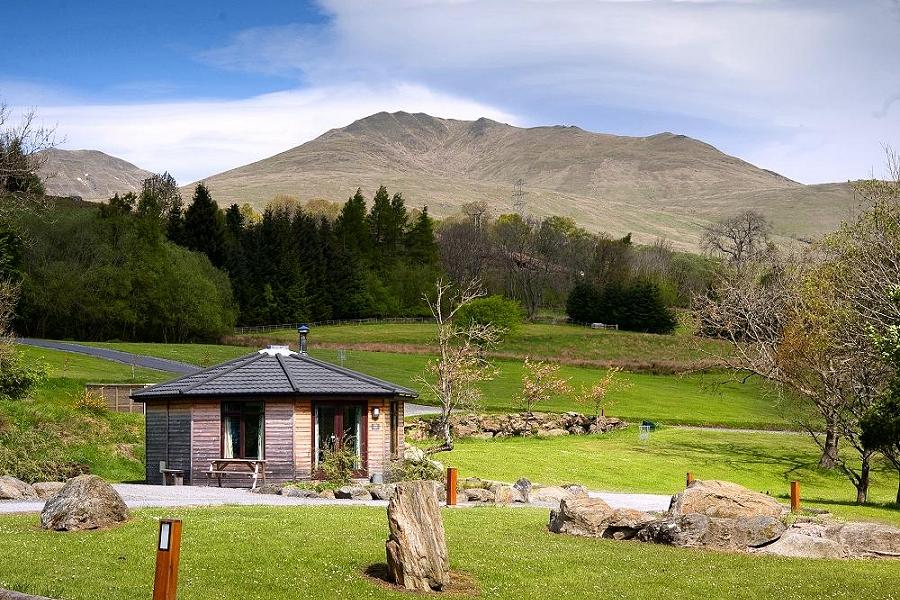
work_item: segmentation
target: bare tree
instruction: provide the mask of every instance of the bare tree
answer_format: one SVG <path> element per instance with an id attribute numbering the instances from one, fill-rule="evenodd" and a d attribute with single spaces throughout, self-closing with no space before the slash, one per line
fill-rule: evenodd
<path id="1" fill-rule="evenodd" d="M 442 223 L 437 231 L 437 237 L 442 267 L 452 281 L 465 282 L 476 280 L 484 280 L 492 260 L 493 250 L 488 234 L 488 221 L 482 217 L 477 227 L 473 222 L 457 220 L 449 220 Z"/>
<path id="2" fill-rule="evenodd" d="M 42 182 L 37 172 L 46 160 L 46 151 L 56 145 L 55 130 L 38 125 L 34 112 L 25 113 L 17 123 L 12 123 L 12 111 L 6 104 L 0 104 L 0 194 L 5 196 L 0 211 L 19 208 L 24 205 L 37 202 L 43 199 L 44 190 Z"/>
<path id="3" fill-rule="evenodd" d="M 453 450 L 453 440 L 451 426 L 451 416 L 457 409 L 476 409 L 481 396 L 478 384 L 493 378 L 496 371 L 484 357 L 484 349 L 497 344 L 501 333 L 495 325 L 470 322 L 460 325 L 453 320 L 460 308 L 485 295 L 478 280 L 472 281 L 459 289 L 442 279 L 437 281 L 435 297 L 424 297 L 437 325 L 438 358 L 429 363 L 427 370 L 430 376 L 423 376 L 417 379 L 439 402 L 441 406 L 439 421 L 443 434 L 443 442 L 430 450 L 431 453 Z"/>
<path id="4" fill-rule="evenodd" d="M 739 267 L 759 257 L 768 248 L 771 226 L 767 219 L 761 214 L 751 210 L 747 210 L 704 227 L 700 239 L 700 248 L 711 256 L 722 259 L 731 265 Z"/>
<path id="5" fill-rule="evenodd" d="M 524 368 L 522 382 L 522 394 L 520 400 L 526 411 L 530 414 L 538 403 L 545 401 L 554 395 L 567 393 L 571 388 L 569 380 L 559 377 L 560 365 L 548 363 L 541 361 L 531 362 L 527 356 L 524 361 Z"/>

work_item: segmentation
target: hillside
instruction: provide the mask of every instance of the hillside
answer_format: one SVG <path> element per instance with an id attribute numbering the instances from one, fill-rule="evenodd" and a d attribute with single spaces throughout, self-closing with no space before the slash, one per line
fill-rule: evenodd
<path id="1" fill-rule="evenodd" d="M 123 160 L 96 150 L 71 150 L 51 149 L 44 152 L 45 160 L 39 172 L 49 195 L 66 197 L 77 196 L 87 200 L 105 200 L 116 193 L 139 192 L 142 180 L 149 177 L 151 173 Z"/>
<path id="2" fill-rule="evenodd" d="M 694 248 L 702 224 L 749 206 L 771 216 L 780 236 L 805 238 L 833 229 L 846 214 L 853 201 L 848 185 L 806 186 L 723 153 L 707 143 L 680 135 L 663 133 L 647 137 L 628 137 L 588 132 L 576 127 L 557 126 L 520 128 L 485 119 L 462 121 L 401 112 L 374 114 L 278 155 L 204 179 L 220 204 L 249 201 L 259 208 L 278 193 L 295 195 L 303 200 L 319 197 L 342 202 L 359 186 L 369 195 L 381 184 L 402 192 L 410 206 L 426 205 L 437 217 L 454 213 L 465 201 L 487 201 L 496 213 L 511 212 L 516 179 L 523 179 L 528 212 L 540 215 L 555 214 L 571 216 L 585 227 L 618 235 L 633 231 L 637 239 L 647 241 L 662 235 L 684 248 Z"/>

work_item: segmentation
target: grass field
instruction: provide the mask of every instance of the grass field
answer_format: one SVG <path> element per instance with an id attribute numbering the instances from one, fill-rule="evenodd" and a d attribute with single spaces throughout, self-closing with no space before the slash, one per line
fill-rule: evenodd
<path id="1" fill-rule="evenodd" d="M 0 517 L 0 555 L 17 557 L 0 565 L 0 586 L 67 600 L 150 598 L 153 577 L 155 538 L 160 517 L 182 517 L 184 525 L 178 597 L 183 600 L 333 598 L 409 599 L 415 595 L 386 589 L 361 575 L 366 566 L 383 562 L 387 526 L 384 509 L 359 507 L 277 508 L 231 507 L 221 508 L 138 511 L 130 523 L 106 531 L 60 534 L 38 530 L 35 515 Z M 547 533 L 547 510 L 478 508 L 443 511 L 452 568 L 467 573 L 475 580 L 481 598 L 543 599 L 604 597 L 625 599 L 764 598 L 794 599 L 839 598 L 895 599 L 899 597 L 900 561 L 822 561 L 714 553 L 627 542 L 585 539 Z"/>
<path id="2" fill-rule="evenodd" d="M 725 375 L 713 373 L 684 375 L 657 375 L 641 373 L 625 373 L 621 376 L 632 385 L 612 395 L 606 413 L 632 420 L 646 419 L 666 423 L 771 429 L 786 429 L 795 426 L 771 389 L 754 379 L 742 384 L 727 381 Z M 416 379 L 425 373 L 429 357 L 424 355 L 351 350 L 345 352 L 344 366 L 419 390 L 422 386 Z M 244 347 L 184 344 L 149 344 L 105 343 L 104 347 L 183 361 L 200 365 L 214 357 L 213 362 L 219 362 L 245 354 L 253 350 Z M 522 363 L 515 360 L 496 360 L 500 375 L 482 386 L 484 395 L 483 410 L 490 412 L 512 412 L 522 410 L 516 399 L 521 389 Z M 603 371 L 594 367 L 562 366 L 561 375 L 570 379 L 574 387 L 590 384 L 602 375 Z M 586 411 L 587 407 L 577 404 L 571 395 L 567 397 L 554 397 L 536 409 L 547 411 Z M 310 352 L 312 356 L 337 364 L 341 362 L 337 350 L 312 348 Z M 433 400 L 423 396 L 420 401 L 427 404 Z"/>
<path id="3" fill-rule="evenodd" d="M 880 463 L 873 473 L 870 496 L 873 506 L 855 506 L 855 487 L 838 472 L 821 470 L 816 466 L 819 454 L 811 440 L 804 434 L 756 433 L 665 428 L 652 433 L 648 441 L 640 441 L 635 427 L 598 436 L 547 438 L 514 438 L 491 440 L 459 440 L 452 452 L 439 454 L 437 459 L 460 469 L 460 477 L 476 476 L 510 482 L 524 476 L 536 482 L 554 484 L 579 483 L 598 490 L 672 494 L 684 487 L 685 472 L 692 471 L 698 479 L 725 479 L 774 496 L 788 497 L 790 480 L 800 481 L 804 503 L 829 510 L 842 517 L 888 521 L 900 526 L 900 506 L 893 504 L 897 489 L 897 472 Z"/>
<path id="4" fill-rule="evenodd" d="M 634 370 L 688 368 L 708 360 L 711 352 L 727 350 L 727 345 L 722 342 L 698 338 L 686 334 L 670 335 L 659 335 L 607 330 L 593 330 L 586 327 L 570 325 L 524 324 L 508 335 L 494 353 L 497 357 L 522 359 L 526 356 L 572 364 L 586 363 L 601 367 L 607 363 L 620 364 Z M 319 347 L 413 353 L 430 353 L 435 333 L 435 326 L 430 324 L 364 324 L 366 325 L 320 326 L 314 328 L 309 337 L 311 347 Z M 228 337 L 228 343 L 259 346 L 269 343 L 285 343 L 296 344 L 297 332 L 290 330 L 277 330 L 263 335 L 249 334 Z"/>

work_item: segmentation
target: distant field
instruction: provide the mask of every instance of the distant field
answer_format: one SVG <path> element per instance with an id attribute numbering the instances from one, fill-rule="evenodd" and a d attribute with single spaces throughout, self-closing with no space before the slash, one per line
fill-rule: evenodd
<path id="1" fill-rule="evenodd" d="M 793 428 L 793 424 L 782 409 L 780 401 L 769 387 L 754 379 L 742 384 L 727 381 L 723 374 L 661 375 L 638 373 L 624 373 L 621 377 L 631 383 L 631 387 L 611 395 L 606 413 L 632 420 L 646 419 L 667 423 L 773 429 Z M 344 366 L 419 390 L 422 386 L 416 379 L 425 373 L 429 357 L 424 355 L 350 350 L 344 353 Z M 108 343 L 105 347 L 200 364 L 213 355 L 218 362 L 253 351 L 245 347 L 224 346 L 161 344 L 130 344 Z M 521 389 L 522 365 L 519 360 L 496 360 L 500 372 L 498 377 L 482 386 L 484 395 L 483 410 L 490 412 L 512 412 L 522 410 L 516 399 Z M 576 387 L 590 384 L 604 373 L 602 369 L 564 365 L 560 372 Z M 559 412 L 571 410 L 584 412 L 587 408 L 577 403 L 570 397 L 554 397 L 536 409 Z M 341 363 L 338 351 L 312 347 L 311 356 L 337 364 Z M 434 400 L 425 396 L 419 401 L 431 404 Z"/>
<path id="2" fill-rule="evenodd" d="M 682 370 L 708 363 L 712 353 L 727 351 L 727 345 L 720 341 L 697 338 L 686 334 L 660 335 L 608 330 L 593 330 L 587 327 L 571 325 L 524 324 L 508 336 L 492 355 L 502 358 L 523 358 L 527 356 L 570 364 L 586 364 L 594 366 L 621 365 L 631 370 Z M 367 324 L 316 327 L 310 332 L 309 342 L 311 348 L 340 348 L 409 353 L 432 353 L 436 326 L 429 324 Z M 225 340 L 229 343 L 259 347 L 271 343 L 288 343 L 296 346 L 297 332 L 290 330 L 277 330 L 263 335 L 249 334 L 230 336 Z"/>
<path id="3" fill-rule="evenodd" d="M 491 440 L 459 440 L 453 452 L 436 455 L 437 459 L 460 469 L 460 477 L 477 476 L 511 482 L 523 476 L 540 483 L 562 484 L 576 482 L 599 490 L 672 494 L 684 487 L 685 472 L 692 471 L 698 479 L 723 479 L 783 498 L 788 498 L 790 481 L 799 480 L 805 505 L 827 509 L 840 517 L 886 521 L 900 526 L 900 507 L 893 503 L 897 488 L 897 472 L 881 461 L 873 471 L 870 501 L 881 505 L 855 506 L 855 487 L 837 471 L 820 470 L 816 465 L 820 453 L 806 434 L 692 430 L 665 428 L 652 433 L 647 441 L 640 441 L 636 427 L 625 430 L 597 436 L 546 438 L 514 438 Z"/>
<path id="4" fill-rule="evenodd" d="M 49 378 L 54 379 L 61 378 L 101 383 L 126 382 L 155 382 L 165 380 L 168 374 L 150 369 L 134 368 L 128 365 L 75 353 L 34 347 L 23 345 L 17 345 L 18 352 L 28 362 L 40 361 L 47 365 Z"/>

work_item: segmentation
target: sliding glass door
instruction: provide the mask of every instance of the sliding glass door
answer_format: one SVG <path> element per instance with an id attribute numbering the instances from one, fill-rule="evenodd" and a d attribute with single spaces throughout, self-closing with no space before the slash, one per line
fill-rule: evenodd
<path id="1" fill-rule="evenodd" d="M 365 476 L 365 463 L 364 459 L 366 426 L 365 422 L 366 410 L 364 404 L 332 403 L 316 403 L 314 410 L 314 432 L 315 466 L 317 470 L 328 453 L 339 447 L 350 448 L 357 457 L 356 470 L 361 476 Z"/>

